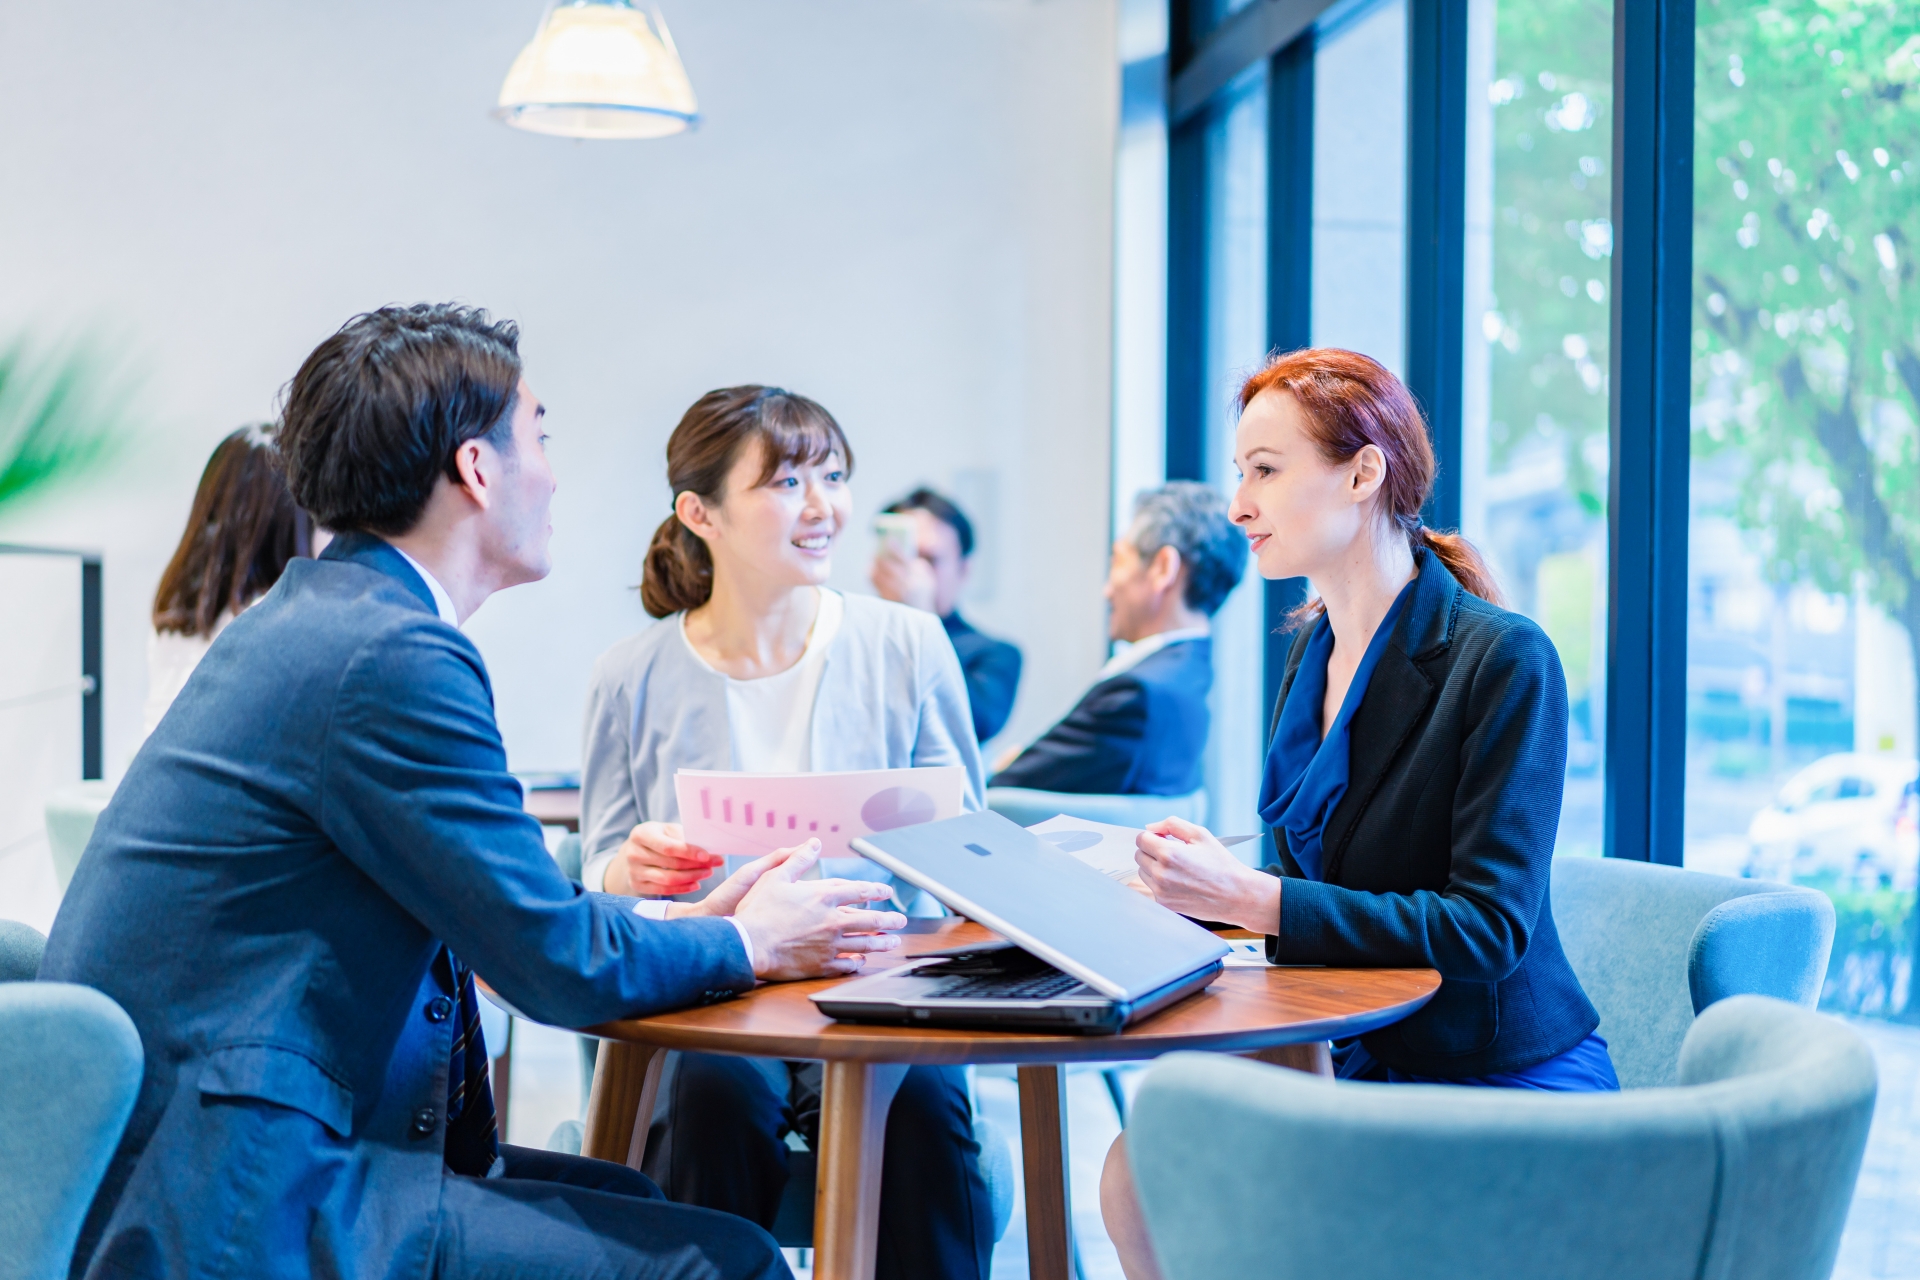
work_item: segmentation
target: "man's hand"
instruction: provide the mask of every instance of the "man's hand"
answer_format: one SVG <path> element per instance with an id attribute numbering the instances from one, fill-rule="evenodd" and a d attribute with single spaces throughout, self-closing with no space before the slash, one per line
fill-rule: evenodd
<path id="1" fill-rule="evenodd" d="M 696 890 L 725 859 L 686 842 L 680 823 L 647 822 L 635 826 L 606 869 L 604 888 L 609 893 L 639 896 L 667 897 Z"/>
<path id="2" fill-rule="evenodd" d="M 1244 865 L 1203 827 L 1173 817 L 1149 825 L 1136 839 L 1136 860 L 1143 884 L 1160 904 L 1190 917 L 1233 924 L 1257 933 L 1270 934 L 1278 931 L 1281 881 Z"/>
<path id="3" fill-rule="evenodd" d="M 688 916 L 730 916 L 735 914 L 743 898 L 765 872 L 783 863 L 806 845 L 793 848 L 779 849 L 750 862 L 729 876 L 697 903 L 673 903 L 668 910 L 668 919 Z"/>
<path id="4" fill-rule="evenodd" d="M 875 557 L 870 575 L 874 588 L 883 598 L 929 612 L 935 611 L 935 581 L 932 566 L 923 558 L 916 556 L 909 560 L 887 553 Z"/>
<path id="5" fill-rule="evenodd" d="M 906 918 L 898 912 L 859 909 L 861 904 L 891 898 L 892 890 L 884 884 L 836 879 L 802 880 L 801 876 L 819 860 L 820 842 L 811 839 L 806 845 L 768 855 L 731 876 L 716 894 L 752 873 L 733 913 L 752 939 L 756 976 L 768 980 L 786 980 L 850 974 L 862 969 L 866 954 L 897 950 L 901 939 L 881 931 L 905 928 Z"/>

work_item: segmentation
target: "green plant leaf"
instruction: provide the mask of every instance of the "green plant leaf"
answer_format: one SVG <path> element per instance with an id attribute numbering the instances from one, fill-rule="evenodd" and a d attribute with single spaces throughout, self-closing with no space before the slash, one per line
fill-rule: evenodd
<path id="1" fill-rule="evenodd" d="M 0 508 L 98 472 L 117 455 L 130 437 L 128 406 L 132 395 L 125 376 L 88 343 L 74 342 L 44 350 L 22 336 L 0 345 Z"/>

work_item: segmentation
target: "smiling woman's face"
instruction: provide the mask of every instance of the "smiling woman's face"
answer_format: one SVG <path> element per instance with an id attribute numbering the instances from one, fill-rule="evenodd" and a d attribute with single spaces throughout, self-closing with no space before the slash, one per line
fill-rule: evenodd
<path id="1" fill-rule="evenodd" d="M 844 460 L 837 451 L 816 463 L 784 463 L 763 483 L 765 445 L 757 440 L 736 458 L 728 474 L 722 500 L 717 506 L 699 504 L 705 520 L 681 520 L 707 542 L 717 576 L 734 573 L 771 586 L 824 585 L 830 573 L 833 546 L 850 518 L 851 497 Z"/>
<path id="2" fill-rule="evenodd" d="M 1292 394 L 1271 389 L 1257 394 L 1242 414 L 1236 433 L 1235 463 L 1242 477 L 1229 510 L 1230 517 L 1246 534 L 1263 578 L 1314 577 L 1325 570 L 1365 532 L 1378 482 L 1356 484 L 1357 472 L 1365 472 L 1368 452 L 1379 453 L 1371 444 L 1347 463 L 1329 464 L 1306 431 L 1306 420 Z"/>

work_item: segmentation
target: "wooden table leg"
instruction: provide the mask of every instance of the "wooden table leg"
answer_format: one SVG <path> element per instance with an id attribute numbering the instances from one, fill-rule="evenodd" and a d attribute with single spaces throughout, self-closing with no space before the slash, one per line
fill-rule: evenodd
<path id="1" fill-rule="evenodd" d="M 1056 1065 L 1020 1066 L 1018 1075 L 1030 1280 L 1071 1280 L 1073 1273 L 1067 1113 L 1064 1072 Z"/>
<path id="2" fill-rule="evenodd" d="M 1330 1041 L 1314 1041 L 1273 1046 L 1244 1055 L 1252 1059 L 1332 1079 L 1334 1073 L 1330 1053 Z"/>
<path id="3" fill-rule="evenodd" d="M 637 1170 L 641 1167 L 666 1050 L 628 1041 L 603 1041 L 599 1044 L 585 1122 L 582 1155 L 624 1164 Z"/>
<path id="4" fill-rule="evenodd" d="M 885 1129 L 889 1108 L 907 1070 L 907 1065 L 832 1061 L 825 1063 L 816 1186 L 813 1276 L 818 1280 L 872 1280 L 875 1267 Z"/>
<path id="5" fill-rule="evenodd" d="M 490 1067 L 491 1086 L 494 1098 L 496 1123 L 499 1140 L 504 1142 L 509 1131 L 509 1112 L 511 1101 L 511 1077 L 515 1018 L 508 1014 L 504 1043 L 499 1054 L 493 1058 Z"/>

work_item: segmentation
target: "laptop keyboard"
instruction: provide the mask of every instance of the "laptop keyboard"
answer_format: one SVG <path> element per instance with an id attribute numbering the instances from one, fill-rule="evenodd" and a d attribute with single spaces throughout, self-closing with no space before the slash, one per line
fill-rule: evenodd
<path id="1" fill-rule="evenodd" d="M 986 998 L 1039 1000 L 1060 996 L 1082 985 L 1079 979 L 1067 974 L 1055 972 L 1042 975 L 1006 975 L 946 978 L 928 994 L 932 998 Z"/>
<path id="2" fill-rule="evenodd" d="M 915 976 L 928 980 L 930 985 L 923 998 L 1045 1000 L 1078 991 L 1090 994 L 1080 980 L 1015 947 L 960 955 L 916 970 Z"/>

